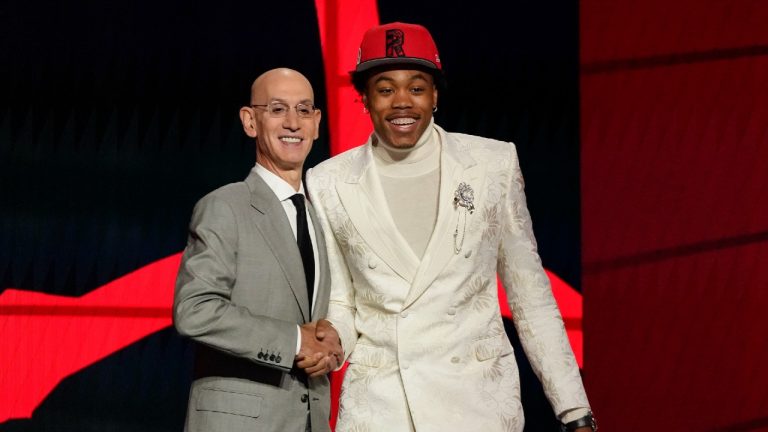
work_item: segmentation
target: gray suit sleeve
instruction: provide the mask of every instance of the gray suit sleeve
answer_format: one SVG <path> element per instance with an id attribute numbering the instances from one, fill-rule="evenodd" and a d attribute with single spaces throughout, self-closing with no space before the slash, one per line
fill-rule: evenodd
<path id="1" fill-rule="evenodd" d="M 237 254 L 239 237 L 237 231 L 237 220 L 231 205 L 213 193 L 198 201 L 191 220 L 188 243 L 183 255 L 175 287 L 173 314 L 174 324 L 179 333 L 201 343 L 234 356 L 246 358 L 258 363 L 285 371 L 290 370 L 293 364 L 297 339 L 296 323 L 254 314 L 248 308 L 232 303 L 232 294 L 237 278 Z M 247 287 L 254 295 L 268 296 L 271 287 Z M 265 352 L 281 354 L 271 358 L 258 355 Z"/>

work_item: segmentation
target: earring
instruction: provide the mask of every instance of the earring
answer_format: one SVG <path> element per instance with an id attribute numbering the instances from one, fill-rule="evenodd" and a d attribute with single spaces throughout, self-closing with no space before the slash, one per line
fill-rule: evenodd
<path id="1" fill-rule="evenodd" d="M 364 104 L 362 111 L 365 115 L 366 114 L 369 112 L 366 106 Z"/>
<path id="2" fill-rule="evenodd" d="M 437 112 L 438 108 L 436 105 L 434 106 L 433 107 L 433 113 Z"/>

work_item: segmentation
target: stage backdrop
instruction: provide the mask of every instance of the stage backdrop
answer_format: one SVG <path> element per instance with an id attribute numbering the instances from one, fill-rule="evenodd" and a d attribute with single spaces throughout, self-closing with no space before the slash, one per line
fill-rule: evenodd
<path id="1" fill-rule="evenodd" d="M 325 110 L 322 131 L 306 165 L 310 167 L 330 156 L 334 135 L 328 130 L 337 112 L 328 108 L 326 84 L 343 76 L 325 74 L 327 61 L 354 62 L 357 42 L 325 59 L 318 14 L 321 6 L 329 21 L 334 12 L 360 6 L 360 16 L 370 17 L 370 7 L 382 23 L 396 20 L 422 23 L 431 29 L 439 46 L 449 85 L 441 95 L 437 122 L 449 130 L 516 142 L 526 180 L 528 199 L 544 264 L 570 290 L 580 290 L 579 118 L 578 113 L 578 6 L 574 0 L 550 3 L 476 1 L 460 12 L 439 1 L 324 2 L 187 2 L 9 1 L 0 10 L 0 87 L 0 349 L 0 431 L 176 431 L 181 429 L 189 385 L 192 346 L 169 327 L 173 283 L 192 205 L 207 192 L 227 183 L 243 179 L 254 162 L 254 144 L 243 135 L 236 112 L 247 101 L 250 83 L 260 72 L 282 65 L 302 71 L 314 83 L 317 102 Z M 528 431 L 552 430 L 557 424 L 510 326 L 521 368 Z M 339 103 L 355 103 L 348 93 Z M 581 327 L 577 316 L 570 325 Z"/>

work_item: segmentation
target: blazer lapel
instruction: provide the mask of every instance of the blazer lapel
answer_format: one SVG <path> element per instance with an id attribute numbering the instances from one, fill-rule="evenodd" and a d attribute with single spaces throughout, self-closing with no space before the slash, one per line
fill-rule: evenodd
<path id="1" fill-rule="evenodd" d="M 419 260 L 399 233 L 388 209 L 385 196 L 376 173 L 371 146 L 370 137 L 358 158 L 353 163 L 345 180 L 337 183 L 337 192 L 345 210 L 354 227 L 373 251 L 400 276 L 408 282 L 412 282 L 419 264 Z"/>
<path id="2" fill-rule="evenodd" d="M 256 173 L 251 173 L 245 181 L 251 192 L 251 205 L 255 210 L 254 222 L 270 250 L 277 259 L 279 265 L 285 276 L 289 286 L 295 296 L 305 322 L 311 320 L 306 284 L 302 271 L 302 260 L 296 243 L 293 239 L 293 234 L 288 220 L 283 209 L 282 205 L 270 188 Z"/>
<path id="3" fill-rule="evenodd" d="M 469 147 L 449 136 L 440 126 L 434 125 L 438 131 L 442 146 L 437 222 L 413 283 L 402 308 L 406 308 L 419 298 L 456 254 L 454 247 L 454 233 L 457 227 L 461 237 L 463 229 L 458 224 L 464 221 L 459 219 L 459 214 L 463 212 L 463 208 L 456 208 L 453 201 L 455 191 L 460 183 L 465 182 L 474 189 L 475 203 L 477 207 L 485 178 L 485 170 L 469 155 Z M 473 217 L 478 217 L 476 210 L 473 215 L 467 214 L 466 227 L 469 227 Z M 469 235 L 468 229 L 464 234 Z M 459 253 L 464 254 L 465 249 Z"/>
<path id="4" fill-rule="evenodd" d="M 319 271 L 314 272 L 319 279 L 316 298 L 316 303 L 312 309 L 312 321 L 319 317 L 326 317 L 329 302 L 330 280 L 330 272 L 328 263 L 326 246 L 321 226 L 311 202 L 307 201 L 308 205 L 308 209 L 311 217 L 315 233 L 315 238 L 317 243 Z"/>

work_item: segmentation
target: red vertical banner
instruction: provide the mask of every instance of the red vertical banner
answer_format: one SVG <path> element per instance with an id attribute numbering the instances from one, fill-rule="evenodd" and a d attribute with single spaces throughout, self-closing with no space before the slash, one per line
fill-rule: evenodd
<path id="1" fill-rule="evenodd" d="M 379 22 L 377 4 L 375 0 L 316 0 L 316 5 L 324 62 L 327 102 L 327 112 L 324 117 L 328 123 L 330 134 L 330 152 L 332 156 L 362 144 L 366 141 L 372 130 L 370 119 L 363 111 L 359 98 L 351 83 L 349 73 L 356 65 L 358 45 L 365 31 Z M 332 374 L 331 417 L 331 427 L 335 428 L 337 418 L 339 398 L 344 369 Z"/>
<path id="2" fill-rule="evenodd" d="M 316 5 L 324 62 L 328 113 L 324 117 L 328 123 L 330 132 L 330 154 L 335 155 L 364 143 L 372 131 L 369 117 L 364 113 L 358 96 L 351 84 L 349 73 L 355 68 L 360 40 L 367 29 L 378 24 L 378 12 L 376 0 L 363 1 L 353 0 L 316 0 Z"/>

